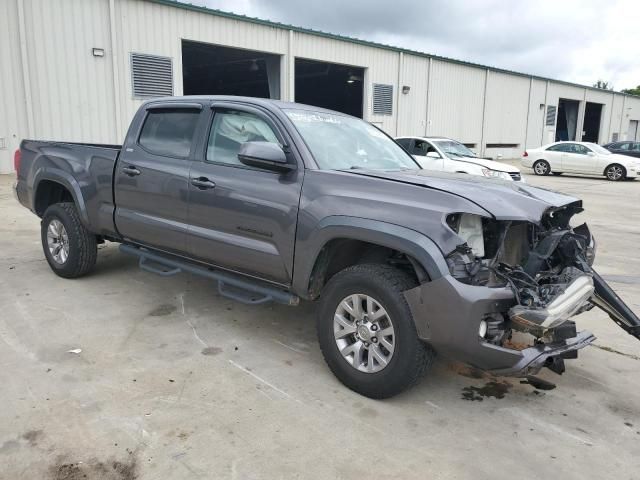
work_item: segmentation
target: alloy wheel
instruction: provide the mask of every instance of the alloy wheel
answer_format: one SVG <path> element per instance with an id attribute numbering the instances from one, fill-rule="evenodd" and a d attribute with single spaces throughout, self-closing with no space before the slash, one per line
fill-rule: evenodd
<path id="1" fill-rule="evenodd" d="M 62 266 L 66 262 L 69 255 L 69 240 L 67 232 L 63 224 L 58 219 L 53 219 L 49 224 L 47 228 L 47 245 L 51 256 L 54 261 Z"/>
<path id="2" fill-rule="evenodd" d="M 336 309 L 334 317 L 334 338 L 339 351 L 346 362 L 359 371 L 367 373 L 377 373 L 386 367 L 392 359 L 395 347 L 395 333 L 392 321 L 387 312 L 378 301 L 369 295 L 361 294 L 352 294 L 341 301 Z"/>

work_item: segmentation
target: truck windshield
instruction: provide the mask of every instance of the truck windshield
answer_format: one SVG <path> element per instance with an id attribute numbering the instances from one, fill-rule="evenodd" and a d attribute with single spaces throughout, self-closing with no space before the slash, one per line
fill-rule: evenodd
<path id="1" fill-rule="evenodd" d="M 375 127 L 362 120 L 343 115 L 294 109 L 284 109 L 286 113 L 304 140 L 320 168 L 326 170 L 341 170 L 356 169 L 379 170 L 420 169 L 419 165 L 398 145 L 391 139 Z"/>

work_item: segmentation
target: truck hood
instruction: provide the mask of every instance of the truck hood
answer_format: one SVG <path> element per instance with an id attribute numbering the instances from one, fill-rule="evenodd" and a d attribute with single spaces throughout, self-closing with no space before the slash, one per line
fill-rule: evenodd
<path id="1" fill-rule="evenodd" d="M 512 166 L 508 164 L 486 159 L 479 158 L 477 157 L 473 158 L 469 157 L 457 157 L 453 155 L 448 157 L 452 160 L 462 162 L 478 165 L 489 169 L 498 171 L 503 172 L 514 173 L 518 173 L 521 171 L 516 167 Z"/>
<path id="2" fill-rule="evenodd" d="M 391 171 L 369 170 L 348 170 L 353 174 L 424 187 L 449 193 L 466 199 L 482 208 L 498 220 L 526 221 L 535 223 L 539 223 L 545 212 L 572 204 L 580 208 L 583 203 L 579 199 L 560 193 L 522 183 L 462 174 L 448 173 L 425 170 L 399 170 Z"/>

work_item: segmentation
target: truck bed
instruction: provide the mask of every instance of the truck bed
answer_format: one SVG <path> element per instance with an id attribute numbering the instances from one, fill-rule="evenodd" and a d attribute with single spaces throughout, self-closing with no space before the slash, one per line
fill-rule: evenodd
<path id="1" fill-rule="evenodd" d="M 117 235 L 113 220 L 114 201 L 112 185 L 114 170 L 121 149 L 121 145 L 55 141 L 25 140 L 21 143 L 21 158 L 17 173 L 18 179 L 16 190 L 19 202 L 40 216 L 43 212 L 39 205 L 40 198 L 35 198 L 34 193 L 42 182 L 54 182 L 65 186 L 78 206 L 83 221 L 91 231 L 101 235 L 112 236 Z M 46 190 L 38 195 L 47 195 Z"/>

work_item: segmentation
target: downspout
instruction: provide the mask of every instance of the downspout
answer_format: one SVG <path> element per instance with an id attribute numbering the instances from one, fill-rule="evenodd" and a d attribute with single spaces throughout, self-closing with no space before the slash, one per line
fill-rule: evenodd
<path id="1" fill-rule="evenodd" d="M 18 21 L 20 45 L 21 65 L 25 96 L 25 105 L 27 116 L 27 129 L 28 135 L 31 139 L 35 136 L 34 125 L 32 95 L 29 71 L 28 53 L 27 49 L 25 17 L 24 10 L 24 0 L 17 0 L 18 14 Z"/>
<path id="2" fill-rule="evenodd" d="M 528 132 L 529 119 L 530 111 L 531 93 L 532 91 L 533 77 L 530 77 L 530 81 L 528 99 L 527 111 L 525 129 L 524 147 L 523 150 L 527 150 Z"/>
<path id="3" fill-rule="evenodd" d="M 396 101 L 396 119 L 395 132 L 396 136 L 400 135 L 399 130 L 398 132 L 399 127 L 400 109 L 401 87 L 402 73 L 404 60 L 404 56 L 403 52 L 399 52 L 398 73 L 397 78 Z"/>
<path id="4" fill-rule="evenodd" d="M 622 108 L 620 118 L 619 132 L 618 137 L 618 141 L 623 140 L 622 137 L 622 123 L 625 111 L 626 98 L 626 94 L 623 98 Z"/>
<path id="5" fill-rule="evenodd" d="M 613 112 L 615 103 L 616 96 L 615 92 L 612 91 L 612 102 L 610 110 L 610 119 L 608 127 L 607 138 L 606 143 L 610 141 L 612 141 L 612 137 L 611 133 L 612 127 Z"/>
<path id="6" fill-rule="evenodd" d="M 482 117 L 481 134 L 481 143 L 480 147 L 481 157 L 485 157 L 485 142 L 484 140 L 485 124 L 486 105 L 487 89 L 489 73 L 489 69 L 486 69 L 485 74 L 484 90 L 483 97 Z"/>
<path id="7" fill-rule="evenodd" d="M 123 133 L 122 130 L 121 105 L 118 61 L 116 34 L 115 11 L 115 0 L 109 0 L 109 15 L 110 31 L 111 49 L 112 65 L 113 85 L 115 101 L 115 138 L 117 144 Z"/>
<path id="8" fill-rule="evenodd" d="M 546 124 L 546 119 L 548 107 L 548 91 L 549 81 L 546 81 L 545 89 L 545 93 L 544 106 L 542 120 L 541 137 L 540 146 L 544 145 L 544 135 Z"/>
<path id="9" fill-rule="evenodd" d="M 295 59 L 293 54 L 293 50 L 294 34 L 293 30 L 289 30 L 288 45 L 288 56 L 287 60 L 288 70 L 287 75 L 288 93 L 287 91 L 288 97 L 286 100 L 293 102 L 295 101 Z"/>
<path id="10" fill-rule="evenodd" d="M 433 58 L 429 56 L 428 71 L 427 85 L 426 106 L 426 112 L 425 127 L 424 132 L 425 136 L 428 136 L 429 131 L 430 117 L 429 113 L 430 103 L 432 76 L 432 68 Z"/>

